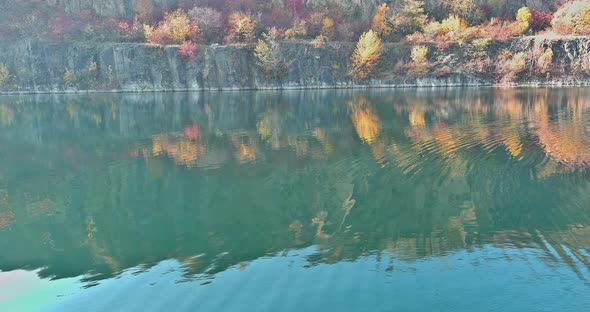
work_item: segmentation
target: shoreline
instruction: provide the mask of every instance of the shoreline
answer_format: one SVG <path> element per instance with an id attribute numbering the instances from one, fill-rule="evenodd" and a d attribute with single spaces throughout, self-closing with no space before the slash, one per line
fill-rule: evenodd
<path id="1" fill-rule="evenodd" d="M 364 90 L 375 89 L 424 89 L 429 88 L 433 89 L 454 88 L 543 88 L 578 87 L 586 87 L 590 86 L 590 80 L 562 80 L 556 80 L 551 82 L 506 83 L 494 83 L 484 82 L 478 83 L 434 84 L 398 84 L 354 85 L 336 85 L 302 86 L 268 87 L 246 88 L 170 88 L 134 89 L 90 90 L 58 90 L 36 91 L 0 91 L 0 96 L 31 95 L 49 95 L 53 94 L 58 95 L 104 94 L 129 94 L 152 93 L 161 93 L 192 92 L 199 93 L 222 92 L 264 91 L 294 91 L 317 90 L 356 90 L 360 89 Z"/>

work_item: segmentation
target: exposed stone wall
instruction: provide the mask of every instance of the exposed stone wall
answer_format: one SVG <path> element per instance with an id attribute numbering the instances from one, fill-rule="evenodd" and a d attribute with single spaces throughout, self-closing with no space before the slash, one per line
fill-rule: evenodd
<path id="1" fill-rule="evenodd" d="M 179 0 L 48 0 L 48 3 L 57 6 L 62 6 L 69 12 L 79 12 L 88 10 L 100 15 L 130 17 L 134 15 L 143 5 L 153 9 L 172 8 L 176 6 Z M 326 10 L 341 13 L 345 16 L 354 17 L 364 20 L 370 19 L 377 5 L 384 3 L 388 3 L 394 7 L 399 5 L 403 0 L 303 0 L 304 5 L 308 8 L 315 11 L 320 10 Z M 553 9 L 557 5 L 562 4 L 568 0 L 475 0 L 480 5 L 486 4 L 494 7 L 509 8 L 514 11 L 523 6 L 527 6 L 533 9 L 540 10 L 548 10 Z M 425 4 L 427 8 L 434 9 L 445 5 L 449 1 L 445 0 L 425 0 Z M 194 5 L 206 5 L 213 0 L 193 0 Z M 282 0 L 268 0 L 280 5 Z"/>
<path id="2" fill-rule="evenodd" d="M 53 92 L 95 90 L 147 91 L 154 90 L 224 90 L 290 88 L 310 88 L 404 86 L 430 86 L 492 84 L 495 78 L 492 73 L 485 77 L 453 74 L 444 78 L 425 77 L 417 79 L 394 70 L 398 62 L 408 62 L 411 46 L 404 44 L 386 44 L 379 70 L 372 79 L 361 83 L 356 82 L 348 75 L 354 43 L 330 43 L 318 49 L 307 42 L 286 42 L 281 44 L 282 53 L 289 62 L 288 70 L 278 79 L 268 79 L 265 74 L 257 65 L 253 53 L 253 46 L 242 45 L 230 46 L 200 46 L 195 60 L 188 62 L 179 57 L 176 46 L 160 46 L 126 43 L 73 43 L 65 45 L 43 42 L 20 42 L 0 47 L 0 62 L 6 65 L 13 77 L 9 83 L 3 87 L 3 91 L 40 92 Z M 553 61 L 561 71 L 541 80 L 521 74 L 524 83 L 560 84 L 581 83 L 588 80 L 590 69 L 590 38 L 586 37 L 557 40 L 542 39 L 530 37 L 518 39 L 492 48 L 492 54 L 507 49 L 513 52 L 531 51 L 537 47 L 552 48 L 555 55 Z M 440 67 L 446 65 L 456 70 L 461 68 L 466 58 L 464 49 L 452 48 L 445 51 L 439 51 L 433 48 L 429 56 L 432 63 Z"/>

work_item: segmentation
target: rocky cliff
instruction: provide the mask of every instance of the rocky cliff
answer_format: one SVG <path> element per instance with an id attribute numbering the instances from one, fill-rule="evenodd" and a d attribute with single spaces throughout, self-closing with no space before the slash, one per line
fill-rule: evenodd
<path id="1" fill-rule="evenodd" d="M 107 16 L 132 17 L 134 14 L 147 9 L 154 10 L 175 8 L 178 4 L 188 1 L 172 0 L 47 0 L 49 4 L 63 7 L 67 12 L 76 13 L 85 11 L 89 11 L 100 15 Z M 331 12 L 340 12 L 347 16 L 352 16 L 365 20 L 371 17 L 378 4 L 387 3 L 394 7 L 399 5 L 403 0 L 301 0 L 306 7 L 314 11 L 323 10 L 327 10 Z M 523 6 L 527 6 L 532 9 L 546 11 L 554 8 L 568 0 L 476 0 L 477 5 L 486 5 L 498 8 L 510 8 L 514 11 Z M 448 4 L 448 1 L 442 0 L 425 0 L 425 6 L 430 10 L 435 10 L 440 7 Z M 202 6 L 211 5 L 215 1 L 207 0 L 192 0 L 189 4 Z M 283 3 L 282 0 L 268 0 L 280 5 Z"/>
<path id="2" fill-rule="evenodd" d="M 169 9 L 174 8 L 184 1 L 174 0 L 48 0 L 48 3 L 54 6 L 59 6 L 64 8 L 66 12 L 77 13 L 85 11 L 89 11 L 99 15 L 108 16 L 131 17 L 135 14 L 143 10 Z M 308 8 L 312 10 L 329 10 L 343 13 L 349 16 L 355 15 L 364 19 L 370 17 L 378 4 L 392 1 L 376 0 L 302 0 L 303 4 Z M 190 2 L 191 5 L 206 6 L 211 5 L 214 1 L 206 0 L 195 0 Z M 278 5 L 284 4 L 281 0 L 269 0 L 269 2 L 273 2 Z M 395 3 L 400 1 L 393 1 Z"/>
<path id="3" fill-rule="evenodd" d="M 375 79 L 361 84 L 356 84 L 348 74 L 351 53 L 354 47 L 354 43 L 331 43 L 317 49 L 307 42 L 281 44 L 282 53 L 289 62 L 288 71 L 282 75 L 281 79 L 267 79 L 266 75 L 256 64 L 251 45 L 201 47 L 193 61 L 188 62 L 179 57 L 176 46 L 159 46 L 142 44 L 100 43 L 75 43 L 64 45 L 41 42 L 23 42 L 0 47 L 0 63 L 5 63 L 12 75 L 12 81 L 4 87 L 5 91 L 44 92 L 78 91 L 83 90 L 120 90 L 127 91 L 160 90 L 228 90 L 251 89 L 300 88 L 344 87 L 366 85 L 378 86 L 389 85 L 415 84 L 417 80 L 404 77 L 396 77 L 385 71 Z M 384 58 L 393 62 L 409 54 L 407 46 L 391 44 L 387 46 Z M 466 81 L 455 78 L 443 83 L 461 84 Z M 421 83 L 431 83 L 427 78 Z"/>
<path id="4" fill-rule="evenodd" d="M 246 45 L 220 46 L 200 46 L 195 58 L 190 62 L 178 57 L 178 47 L 123 43 L 98 43 L 88 42 L 64 44 L 41 42 L 20 42 L 0 47 L 0 64 L 5 64 L 10 73 L 10 79 L 2 88 L 4 92 L 60 92 L 94 90 L 142 91 L 173 90 L 219 90 L 360 87 L 473 85 L 493 84 L 497 78 L 491 73 L 477 75 L 467 74 L 461 69 L 468 58 L 466 49 L 458 47 L 442 51 L 433 47 L 428 57 L 433 65 L 431 73 L 435 73 L 437 68 L 447 67 L 452 70 L 447 73 L 415 77 L 399 69 L 400 65 L 409 62 L 411 46 L 406 44 L 386 44 L 379 69 L 369 81 L 356 82 L 348 75 L 354 43 L 328 43 L 321 47 L 315 47 L 307 42 L 285 42 L 280 45 L 281 51 L 288 63 L 288 70 L 279 78 L 269 79 L 256 63 L 252 46 Z M 526 72 L 521 73 L 517 82 L 545 84 L 579 84 L 587 80 L 590 69 L 590 37 L 554 40 L 535 38 L 522 38 L 491 47 L 489 53 L 493 60 L 503 51 L 532 53 L 536 49 L 551 48 L 554 53 L 553 62 L 558 70 L 550 75 L 539 77 L 530 75 Z"/>

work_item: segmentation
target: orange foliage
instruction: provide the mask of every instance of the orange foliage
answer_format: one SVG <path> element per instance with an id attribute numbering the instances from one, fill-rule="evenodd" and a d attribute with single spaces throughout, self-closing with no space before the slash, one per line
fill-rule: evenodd
<path id="1" fill-rule="evenodd" d="M 200 32 L 196 24 L 190 20 L 187 13 L 180 9 L 179 10 L 166 14 L 163 20 L 154 28 L 146 25 L 144 31 L 146 39 L 149 43 L 158 44 L 180 44 L 186 41 L 195 41 L 198 39 Z"/>
<path id="2" fill-rule="evenodd" d="M 409 121 L 411 126 L 414 127 L 424 127 L 426 123 L 425 120 L 424 112 L 420 111 L 412 110 L 409 115 Z"/>
<path id="3" fill-rule="evenodd" d="M 235 12 L 230 15 L 228 19 L 227 32 L 225 39 L 226 42 L 252 42 L 255 38 L 255 29 L 256 25 L 254 21 L 251 17 L 240 12 Z"/>
<path id="4" fill-rule="evenodd" d="M 366 99 L 361 97 L 353 100 L 350 104 L 352 107 L 352 112 L 351 119 L 359 138 L 366 143 L 372 143 L 379 136 L 381 129 L 381 124 L 379 118 L 370 104 Z"/>
<path id="5" fill-rule="evenodd" d="M 517 136 L 511 136 L 507 138 L 506 138 L 504 142 L 504 143 L 507 147 L 507 151 L 514 157 L 518 157 L 521 154 L 522 150 L 522 144 L 519 137 Z"/>
<path id="6" fill-rule="evenodd" d="M 386 14 L 389 9 L 388 4 L 384 3 L 377 7 L 377 8 L 374 16 L 372 22 L 371 28 L 375 31 L 381 35 L 383 35 L 388 34 L 391 30 L 391 28 L 387 25 Z"/>
<path id="7" fill-rule="evenodd" d="M 459 147 L 459 142 L 461 142 L 463 134 L 458 130 L 449 128 L 445 126 L 441 125 L 433 129 L 433 135 L 441 154 L 447 157 L 454 157 L 458 151 Z"/>
<path id="8" fill-rule="evenodd" d="M 493 41 L 506 42 L 510 38 L 516 36 L 519 32 L 518 28 L 514 24 L 501 21 L 497 19 L 492 19 L 491 22 L 483 27 L 486 32 Z"/>
<path id="9" fill-rule="evenodd" d="M 153 138 L 152 147 L 152 152 L 154 156 L 164 153 L 175 161 L 176 164 L 185 166 L 189 168 L 193 167 L 196 163 L 198 156 L 206 151 L 203 145 L 184 135 L 180 136 L 162 135 L 158 135 Z M 192 129 L 188 131 L 191 133 Z"/>

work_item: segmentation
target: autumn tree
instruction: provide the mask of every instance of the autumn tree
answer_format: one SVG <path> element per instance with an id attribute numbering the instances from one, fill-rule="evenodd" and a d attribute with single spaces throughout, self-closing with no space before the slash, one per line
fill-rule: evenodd
<path id="1" fill-rule="evenodd" d="M 197 50 L 197 45 L 190 41 L 185 41 L 180 45 L 178 50 L 178 54 L 182 59 L 186 61 L 190 61 L 194 59 L 195 53 Z"/>
<path id="2" fill-rule="evenodd" d="M 145 39 L 143 29 L 143 25 L 139 19 L 140 18 L 136 15 L 131 23 L 125 20 L 121 20 L 117 25 L 117 31 L 121 39 L 132 41 L 139 41 Z"/>
<path id="3" fill-rule="evenodd" d="M 451 42 L 456 42 L 463 41 L 466 34 L 465 34 L 468 27 L 467 22 L 461 18 L 455 15 L 452 15 L 440 22 L 433 21 L 424 27 L 424 37 L 429 40 L 436 42 L 440 49 L 447 49 Z"/>
<path id="4" fill-rule="evenodd" d="M 432 66 L 427 57 L 429 50 L 427 46 L 414 46 L 411 51 L 411 56 L 410 54 L 411 62 L 408 67 L 410 76 L 420 77 L 425 76 L 430 70 Z"/>
<path id="5" fill-rule="evenodd" d="M 392 30 L 388 24 L 386 13 L 387 14 L 389 10 L 389 7 L 385 2 L 377 7 L 376 11 L 373 18 L 371 28 L 381 36 L 387 35 Z"/>
<path id="6" fill-rule="evenodd" d="M 390 17 L 389 16 L 388 23 L 392 31 L 390 32 L 394 37 L 391 39 L 398 39 L 422 30 L 428 20 L 424 10 L 424 0 L 405 0 L 402 5 L 401 9 Z"/>
<path id="7" fill-rule="evenodd" d="M 212 8 L 206 7 L 195 7 L 188 11 L 188 15 L 191 20 L 195 23 L 202 32 L 203 40 L 206 42 L 214 42 L 223 37 L 223 24 L 222 17 L 220 12 Z"/>
<path id="8" fill-rule="evenodd" d="M 566 3 L 560 9 L 555 12 L 552 22 L 553 29 L 560 34 L 569 35 L 569 34 L 578 35 L 590 35 L 590 2 L 582 0 Z"/>
<path id="9" fill-rule="evenodd" d="M 282 53 L 278 41 L 277 43 L 278 30 L 273 27 L 263 34 L 263 39 L 258 39 L 258 42 L 255 48 L 254 54 L 257 60 L 257 65 L 263 69 L 266 75 L 267 79 L 276 80 L 281 78 L 286 73 L 287 69 L 286 62 Z"/>
<path id="10" fill-rule="evenodd" d="M 520 31 L 524 33 L 528 30 L 532 21 L 532 17 L 533 17 L 531 10 L 527 7 L 521 7 L 517 12 L 516 18 L 516 22 Z"/>
<path id="11" fill-rule="evenodd" d="M 293 26 L 285 31 L 285 38 L 288 39 L 304 38 L 307 34 L 306 23 L 305 21 L 301 19 L 297 19 L 296 21 L 295 19 Z"/>
<path id="12" fill-rule="evenodd" d="M 255 34 L 256 24 L 251 16 L 245 14 L 240 12 L 234 12 L 229 16 L 225 40 L 227 42 L 233 43 L 238 42 L 251 42 L 255 39 L 256 35 Z"/>
<path id="13" fill-rule="evenodd" d="M 450 13 L 454 15 L 458 16 L 465 20 L 472 25 L 479 24 L 484 20 L 485 16 L 481 9 L 477 5 L 474 0 L 451 0 L 448 5 Z"/>
<path id="14" fill-rule="evenodd" d="M 500 52 L 498 62 L 496 68 L 496 72 L 499 76 L 500 80 L 504 82 L 514 82 L 521 73 L 525 71 L 526 67 L 526 53 L 521 52 L 514 54 L 507 50 Z"/>
<path id="15" fill-rule="evenodd" d="M 551 26 L 551 21 L 553 18 L 553 12 L 532 11 L 532 19 L 530 23 L 530 27 L 531 31 L 536 32 L 542 31 Z"/>
<path id="16" fill-rule="evenodd" d="M 307 32 L 309 36 L 315 37 L 321 35 L 323 26 L 324 26 L 324 20 L 328 17 L 326 13 L 326 12 L 321 11 L 319 12 L 315 12 L 311 14 L 307 20 Z"/>
<path id="17" fill-rule="evenodd" d="M 333 19 L 329 17 L 325 17 L 322 22 L 322 27 L 320 35 L 328 39 L 332 39 L 334 37 L 335 33 L 335 28 L 334 21 Z"/>
<path id="18" fill-rule="evenodd" d="M 135 8 L 135 12 L 137 12 L 137 17 L 141 20 L 145 22 L 146 22 L 150 19 L 153 12 L 153 9 L 152 4 L 150 0 L 136 0 Z"/>
<path id="19" fill-rule="evenodd" d="M 419 64 L 428 62 L 427 56 L 429 48 L 425 46 L 416 46 L 412 48 L 411 55 L 411 59 L 414 64 Z"/>
<path id="20" fill-rule="evenodd" d="M 351 74 L 353 78 L 359 81 L 366 79 L 373 73 L 383 52 L 383 44 L 377 33 L 372 30 L 370 30 L 361 35 L 358 41 L 352 56 L 352 67 Z"/>
<path id="21" fill-rule="evenodd" d="M 186 41 L 195 41 L 199 38 L 200 31 L 197 25 L 190 20 L 186 12 L 180 9 L 173 12 L 166 13 L 163 20 L 159 22 L 155 28 L 148 25 L 144 25 L 144 34 L 146 39 L 149 43 L 160 44 L 181 44 Z"/>
<path id="22" fill-rule="evenodd" d="M 540 74 L 546 74 L 551 70 L 553 59 L 554 54 L 552 49 L 551 48 L 547 48 L 543 53 L 537 60 L 537 69 Z"/>
<path id="23" fill-rule="evenodd" d="M 75 76 L 74 71 L 69 68 L 65 68 L 63 76 L 64 85 L 70 87 L 74 85 L 76 81 L 75 80 L 76 77 Z"/>

